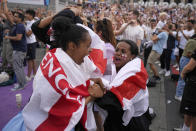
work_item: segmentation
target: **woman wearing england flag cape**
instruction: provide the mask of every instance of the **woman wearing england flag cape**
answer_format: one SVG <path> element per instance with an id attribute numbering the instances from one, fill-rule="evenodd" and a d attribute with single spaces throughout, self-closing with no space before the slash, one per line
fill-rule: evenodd
<path id="1" fill-rule="evenodd" d="M 54 18 L 52 23 L 52 27 L 54 32 L 54 36 L 55 42 L 59 48 L 53 49 L 48 52 L 43 59 L 38 70 L 33 83 L 33 93 L 28 104 L 24 107 L 23 112 L 19 114 L 13 119 L 4 127 L 3 131 L 24 131 L 22 130 L 31 131 L 72 131 L 77 124 L 80 122 L 85 130 L 94 130 L 96 127 L 92 111 L 92 105 L 89 105 L 88 103 L 94 99 L 94 97 L 99 97 L 103 96 L 103 92 L 101 88 L 101 82 L 96 82 L 92 85 L 90 81 L 90 76 L 96 68 L 88 58 L 87 60 L 87 56 L 90 52 L 91 38 L 87 30 L 80 26 L 71 23 L 71 19 L 61 16 Z M 15 125 L 20 119 L 20 124 Z"/>
<path id="2" fill-rule="evenodd" d="M 137 57 L 138 53 L 138 48 L 136 44 L 132 41 L 126 40 L 122 40 L 117 44 L 116 51 L 114 57 L 114 61 L 116 68 L 113 69 L 112 81 L 110 83 L 106 80 L 102 79 L 102 80 L 108 91 L 103 97 L 95 100 L 96 104 L 103 109 L 107 111 L 107 116 L 104 123 L 104 131 L 148 131 L 150 122 L 146 117 L 148 110 L 149 102 L 148 95 L 149 97 L 148 90 L 146 84 L 148 76 L 145 68 L 141 59 Z"/>
<path id="3" fill-rule="evenodd" d="M 80 19 L 79 15 L 81 12 L 81 10 L 77 8 L 73 7 L 68 8 L 64 9 L 57 14 L 38 21 L 33 24 L 32 26 L 32 30 L 33 32 L 39 40 L 46 44 L 46 43 L 50 45 L 50 49 L 57 48 L 58 46 L 54 40 L 53 35 L 53 30 L 51 27 L 51 22 L 57 17 L 63 16 L 64 17 L 70 18 L 72 23 L 81 26 L 87 30 L 88 30 L 89 33 L 92 41 L 90 46 L 92 50 L 89 54 L 89 57 L 90 59 L 97 68 L 96 71 L 95 75 L 100 77 L 105 71 L 107 61 L 105 57 L 105 52 L 104 47 L 105 49 L 105 44 L 99 37 L 99 36 L 88 27 L 83 25 L 83 21 Z"/>

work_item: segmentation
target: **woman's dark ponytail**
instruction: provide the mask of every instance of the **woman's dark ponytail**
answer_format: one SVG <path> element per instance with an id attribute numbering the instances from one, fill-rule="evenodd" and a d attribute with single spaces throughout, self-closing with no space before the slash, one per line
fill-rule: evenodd
<path id="1" fill-rule="evenodd" d="M 81 41 L 85 41 L 86 39 L 86 35 L 88 32 L 87 30 L 82 27 L 79 26 L 72 23 L 72 20 L 68 18 L 63 16 L 58 16 L 60 17 L 56 17 L 53 21 L 52 24 L 53 34 L 55 41 L 56 44 L 64 50 L 68 49 L 67 48 L 67 44 L 70 42 L 73 42 L 74 44 L 79 45 L 80 40 Z"/>

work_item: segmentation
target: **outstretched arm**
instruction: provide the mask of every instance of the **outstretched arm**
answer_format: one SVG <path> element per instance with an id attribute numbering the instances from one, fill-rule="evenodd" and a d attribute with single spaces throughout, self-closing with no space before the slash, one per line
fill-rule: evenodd
<path id="1" fill-rule="evenodd" d="M 52 21 L 53 17 L 57 14 L 53 14 L 55 15 L 49 16 L 41 20 L 38 26 L 40 28 L 44 28 L 48 26 Z M 72 11 L 73 11 L 76 16 L 78 16 L 80 13 L 80 9 L 78 9 L 74 7 L 69 9 Z M 64 9 L 63 8 L 63 10 L 64 10 Z"/>

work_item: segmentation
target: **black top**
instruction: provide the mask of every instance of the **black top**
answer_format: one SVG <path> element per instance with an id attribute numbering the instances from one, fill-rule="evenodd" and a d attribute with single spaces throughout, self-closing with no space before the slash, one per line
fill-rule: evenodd
<path id="1" fill-rule="evenodd" d="M 104 130 L 107 131 L 125 131 L 125 128 L 122 123 L 123 123 L 122 118 L 124 112 L 120 103 L 116 96 L 111 92 L 109 91 L 101 98 L 99 98 L 95 100 L 95 102 L 98 106 L 102 108 L 108 112 L 108 116 L 107 117 L 104 124 Z"/>
<path id="2" fill-rule="evenodd" d="M 172 50 L 175 46 L 175 37 L 173 35 L 169 34 L 167 42 L 167 49 L 171 49 Z"/>
<path id="3" fill-rule="evenodd" d="M 192 81 L 193 79 L 196 83 L 196 66 L 191 72 L 187 73 L 187 78 L 191 78 Z M 192 57 L 196 62 L 196 49 L 192 55 Z"/>
<path id="4" fill-rule="evenodd" d="M 43 42 L 45 43 L 43 44 L 50 44 L 51 43 L 50 38 L 50 37 L 47 33 L 50 27 L 50 25 L 46 26 L 48 27 L 43 28 L 39 28 L 38 26 L 41 20 L 39 20 L 32 24 L 32 28 L 31 26 L 32 31 L 37 38 L 39 40 Z"/>
<path id="5" fill-rule="evenodd" d="M 108 91 L 107 92 L 102 98 L 100 98 L 96 99 L 95 102 L 98 106 L 107 111 L 108 113 L 107 117 L 104 123 L 104 131 L 149 131 L 149 126 L 151 122 L 151 121 L 149 118 L 149 116 L 148 111 L 142 115 L 138 117 L 133 117 L 130 121 L 128 125 L 126 126 L 123 125 L 123 121 L 122 119 L 124 112 L 122 108 L 122 106 L 118 99 L 112 92 Z"/>

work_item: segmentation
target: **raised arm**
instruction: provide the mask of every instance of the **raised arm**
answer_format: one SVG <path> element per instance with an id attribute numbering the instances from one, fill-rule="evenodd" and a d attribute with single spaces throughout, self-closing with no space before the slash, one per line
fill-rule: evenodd
<path id="1" fill-rule="evenodd" d="M 0 5 L 1 4 L 0 10 L 0 14 L 4 13 L 3 12 L 3 3 L 1 1 Z"/>
<path id="2" fill-rule="evenodd" d="M 11 24 L 14 24 L 14 17 L 11 13 L 10 15 L 7 5 L 7 0 L 2 0 L 2 4 L 4 4 L 4 12 L 8 20 Z"/>
<path id="3" fill-rule="evenodd" d="M 41 20 L 39 24 L 38 25 L 39 28 L 44 28 L 48 26 L 51 22 L 54 16 L 53 14 L 53 16 L 49 16 Z"/>
<path id="4" fill-rule="evenodd" d="M 40 28 L 44 28 L 48 26 L 52 21 L 53 17 L 57 14 L 53 14 L 55 15 L 49 16 L 41 20 L 38 26 Z M 74 7 L 69 9 L 74 12 L 75 16 L 79 16 L 80 12 L 80 9 L 78 9 Z M 64 10 L 64 9 L 63 8 L 63 10 Z"/>
<path id="5" fill-rule="evenodd" d="M 124 26 L 120 26 L 122 27 L 118 30 L 114 32 L 115 36 L 121 35 L 125 30 L 129 24 L 130 23 L 126 23 Z"/>
<path id="6" fill-rule="evenodd" d="M 3 3 L 1 2 L 0 12 L 0 16 L 5 19 L 7 19 L 4 13 L 3 7 Z"/>

